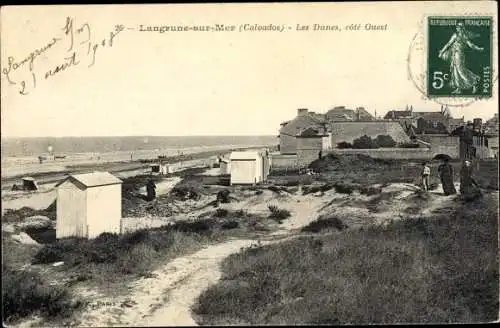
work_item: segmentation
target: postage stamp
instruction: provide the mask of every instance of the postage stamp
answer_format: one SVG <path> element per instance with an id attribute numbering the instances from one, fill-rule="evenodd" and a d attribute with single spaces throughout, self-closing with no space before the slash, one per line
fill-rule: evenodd
<path id="1" fill-rule="evenodd" d="M 492 17 L 440 16 L 428 17 L 427 25 L 427 96 L 437 98 L 445 97 L 488 98 L 492 97 Z"/>

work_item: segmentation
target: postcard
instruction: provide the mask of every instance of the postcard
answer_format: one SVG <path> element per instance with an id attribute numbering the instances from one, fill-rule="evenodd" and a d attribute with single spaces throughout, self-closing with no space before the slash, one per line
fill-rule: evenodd
<path id="1" fill-rule="evenodd" d="M 498 9 L 495 1 L 458 1 L 361 2 L 63 5 L 1 7 L 1 87 L 2 301 L 5 327 L 87 327 L 128 326 L 381 324 L 473 323 L 496 322 L 499 314 L 498 208 Z"/>

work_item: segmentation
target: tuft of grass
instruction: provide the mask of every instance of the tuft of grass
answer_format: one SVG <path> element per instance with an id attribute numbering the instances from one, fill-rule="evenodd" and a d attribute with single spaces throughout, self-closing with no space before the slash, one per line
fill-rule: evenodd
<path id="1" fill-rule="evenodd" d="M 215 212 L 215 216 L 220 218 L 227 217 L 228 214 L 228 210 L 226 209 L 221 208 L 217 208 Z"/>
<path id="2" fill-rule="evenodd" d="M 360 230 L 348 229 L 344 233 L 313 238 L 302 238 L 282 243 L 248 250 L 230 256 L 222 263 L 223 277 L 218 284 L 211 287 L 202 294 L 193 310 L 199 316 L 200 324 L 214 324 L 226 322 L 237 322 L 250 325 L 287 324 L 371 324 L 485 322 L 497 320 L 499 303 L 498 226 L 498 200 L 492 196 L 474 205 L 457 203 L 434 217 L 396 221 L 386 226 L 373 226 Z"/>
<path id="3" fill-rule="evenodd" d="M 349 227 L 343 222 L 343 221 L 336 217 L 319 217 L 318 219 L 310 223 L 302 229 L 302 232 L 310 232 L 317 233 L 324 230 L 328 230 L 332 228 L 336 229 L 337 230 L 343 230 Z"/>
<path id="4" fill-rule="evenodd" d="M 78 300 L 72 300 L 71 296 L 65 288 L 58 286 L 51 286 L 37 274 L 25 271 L 16 271 L 9 267 L 3 265 L 2 276 L 2 294 L 3 316 L 5 323 L 14 322 L 19 319 L 35 314 L 39 314 L 47 319 L 66 318 L 70 316 L 73 312 L 81 307 L 83 303 Z"/>
<path id="5" fill-rule="evenodd" d="M 6 209 L 2 215 L 2 222 L 9 223 L 13 223 L 22 222 L 25 218 L 39 215 L 48 217 L 52 220 L 56 220 L 56 203 L 55 201 L 46 209 L 40 210 L 36 210 L 30 207 L 25 206 L 19 209 Z"/>
<path id="6" fill-rule="evenodd" d="M 224 230 L 235 229 L 239 227 L 239 222 L 234 220 L 229 221 L 225 222 L 224 222 L 221 227 Z"/>
<path id="7" fill-rule="evenodd" d="M 334 184 L 335 191 L 338 193 L 347 194 L 351 194 L 357 189 L 356 185 L 354 185 L 352 184 L 339 182 Z"/>
<path id="8" fill-rule="evenodd" d="M 84 270 L 91 270 L 96 267 L 100 273 L 107 272 L 118 274 L 141 274 L 149 269 L 159 258 L 177 255 L 181 252 L 191 250 L 207 241 L 218 240 L 220 236 L 214 229 L 215 221 L 211 219 L 192 221 L 180 221 L 174 224 L 153 229 L 144 229 L 121 235 L 108 233 L 104 233 L 94 239 L 74 238 L 66 238 L 58 240 L 54 243 L 45 245 L 33 255 L 32 264 L 48 264 L 60 261 L 64 262 L 67 268 L 78 268 Z"/>
<path id="9" fill-rule="evenodd" d="M 278 223 L 282 223 L 282 221 L 290 217 L 291 215 L 291 213 L 287 210 L 278 208 L 278 206 L 274 205 L 268 205 L 268 208 L 270 212 L 269 218 L 274 220 L 278 222 Z"/>

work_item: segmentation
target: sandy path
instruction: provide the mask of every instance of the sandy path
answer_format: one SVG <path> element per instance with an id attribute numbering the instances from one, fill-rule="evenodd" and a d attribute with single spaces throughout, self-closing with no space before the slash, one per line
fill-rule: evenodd
<path id="1" fill-rule="evenodd" d="M 232 254 L 240 251 L 244 247 L 252 245 L 252 240 L 233 240 L 205 248 L 191 255 L 177 258 L 152 273 L 155 278 L 143 279 L 134 282 L 129 286 L 131 292 L 128 298 L 133 301 L 129 307 L 122 306 L 126 299 L 112 300 L 113 306 L 105 306 L 88 312 L 78 321 L 78 326 L 163 326 L 186 325 L 196 325 L 190 313 L 190 307 L 205 288 L 217 282 L 221 275 L 219 266 L 223 259 Z"/>

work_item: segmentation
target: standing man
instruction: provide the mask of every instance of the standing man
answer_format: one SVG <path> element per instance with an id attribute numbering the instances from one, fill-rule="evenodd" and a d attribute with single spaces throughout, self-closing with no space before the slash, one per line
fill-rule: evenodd
<path id="1" fill-rule="evenodd" d="M 423 168 L 422 170 L 421 177 L 422 189 L 427 192 L 429 188 L 429 187 L 430 168 L 427 162 L 425 162 L 422 164 Z"/>
<path id="2" fill-rule="evenodd" d="M 156 186 L 151 177 L 150 177 L 147 183 L 146 187 L 147 193 L 147 197 L 150 202 L 156 198 L 156 190 L 155 192 Z"/>

